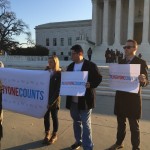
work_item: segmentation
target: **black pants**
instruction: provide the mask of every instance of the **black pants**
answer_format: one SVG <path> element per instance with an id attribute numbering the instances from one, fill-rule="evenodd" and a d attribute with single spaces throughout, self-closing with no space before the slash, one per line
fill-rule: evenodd
<path id="1" fill-rule="evenodd" d="M 90 60 L 91 62 L 91 56 L 93 55 L 88 55 L 89 62 Z"/>
<path id="2" fill-rule="evenodd" d="M 54 109 L 49 109 L 46 113 L 44 117 L 44 121 L 45 131 L 49 131 L 50 129 L 50 113 L 52 118 L 53 124 L 53 132 L 57 132 L 58 130 L 58 124 L 59 126 L 58 119 L 58 109 L 56 108 L 52 108 Z"/>
<path id="3" fill-rule="evenodd" d="M 140 134 L 139 121 L 138 119 L 134 119 L 128 118 L 129 124 L 130 126 L 131 136 L 132 150 L 140 150 Z M 122 144 L 126 134 L 126 118 L 122 117 L 118 117 L 117 115 L 118 128 L 117 129 L 117 139 L 116 144 L 120 145 Z"/>

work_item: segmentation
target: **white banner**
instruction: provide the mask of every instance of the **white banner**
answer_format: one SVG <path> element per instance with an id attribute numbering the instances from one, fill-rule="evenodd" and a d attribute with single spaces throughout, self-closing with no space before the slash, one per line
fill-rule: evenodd
<path id="1" fill-rule="evenodd" d="M 41 118 L 44 116 L 47 109 L 48 99 L 50 76 L 50 72 L 46 71 L 32 70 L 26 70 L 7 68 L 0 68 L 0 80 L 2 81 L 3 87 L 2 104 L 4 109 L 8 110 L 27 115 L 32 116 L 37 118 Z"/>
<path id="2" fill-rule="evenodd" d="M 140 86 L 139 82 L 138 77 L 140 74 L 140 64 L 110 64 L 109 67 L 110 82 L 109 83 L 110 88 L 121 91 L 124 91 L 134 93 L 138 93 L 139 89 L 139 84 Z"/>
<path id="3" fill-rule="evenodd" d="M 86 89 L 85 84 L 87 81 L 88 75 L 88 71 L 74 71 L 70 72 L 68 71 L 66 72 L 62 72 L 61 77 L 61 82 L 60 95 L 76 96 L 84 96 L 85 94 Z"/>

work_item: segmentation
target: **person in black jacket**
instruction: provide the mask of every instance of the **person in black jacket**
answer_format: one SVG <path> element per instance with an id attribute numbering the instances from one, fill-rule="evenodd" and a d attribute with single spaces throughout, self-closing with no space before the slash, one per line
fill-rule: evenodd
<path id="1" fill-rule="evenodd" d="M 2 84 L 0 80 L 0 142 L 2 137 L 3 137 L 3 127 L 2 126 L 3 116 L 2 103 Z"/>
<path id="2" fill-rule="evenodd" d="M 0 142 L 3 136 L 3 128 L 2 123 L 3 119 L 3 115 L 2 102 L 2 90 L 3 88 L 1 80 L 0 83 Z M 4 65 L 2 61 L 0 61 L 0 67 L 3 68 L 4 68 Z M 1 150 L 1 146 L 0 148 Z"/>
<path id="3" fill-rule="evenodd" d="M 92 150 L 93 148 L 92 136 L 91 121 L 91 114 L 92 110 L 95 106 L 95 88 L 101 83 L 102 79 L 102 77 L 97 66 L 97 65 L 92 62 L 85 59 L 84 60 L 83 54 L 83 50 L 81 46 L 79 45 L 75 45 L 71 48 L 72 54 L 72 58 L 73 62 L 67 67 L 67 71 L 88 71 L 88 80 L 85 86 L 86 86 L 86 91 L 84 96 L 76 97 L 78 96 L 67 96 L 66 101 L 66 108 L 69 109 L 70 109 L 70 113 L 73 120 L 73 125 L 75 140 L 76 140 L 74 144 L 72 146 L 71 144 L 71 149 L 78 149 L 82 145 L 84 150 Z"/>
<path id="4" fill-rule="evenodd" d="M 45 136 L 44 141 L 43 139 L 43 144 L 53 144 L 57 139 L 58 123 L 58 111 L 60 107 L 60 98 L 59 94 L 60 90 L 61 74 L 59 66 L 59 60 L 57 56 L 51 56 L 53 57 L 49 57 L 48 61 L 48 65 L 45 70 L 47 70 L 51 72 L 50 80 L 49 91 L 48 109 L 44 117 Z M 50 112 L 53 122 L 53 129 L 52 136 L 50 133 Z"/>
<path id="5" fill-rule="evenodd" d="M 92 55 L 92 51 L 91 47 L 90 47 L 87 52 L 88 58 L 90 62 L 91 60 Z"/>
<path id="6" fill-rule="evenodd" d="M 123 143 L 126 133 L 126 119 L 128 119 L 130 127 L 131 135 L 132 150 L 140 150 L 140 135 L 139 120 L 141 116 L 142 106 L 141 87 L 146 86 L 148 83 L 148 78 L 147 69 L 148 69 L 147 65 L 145 61 L 141 59 L 136 56 L 137 48 L 138 46 L 136 41 L 134 40 L 129 39 L 128 41 L 127 39 L 126 45 L 122 48 L 124 48 L 125 55 L 125 59 L 121 60 L 119 64 L 140 64 L 140 70 L 139 81 L 140 85 L 139 92 L 137 93 L 133 93 L 121 91 L 116 91 L 115 99 L 115 103 L 114 112 L 117 117 L 117 121 L 118 125 L 117 130 L 117 138 L 116 143 L 109 148 L 109 150 L 114 150 L 122 148 L 124 146 Z"/>

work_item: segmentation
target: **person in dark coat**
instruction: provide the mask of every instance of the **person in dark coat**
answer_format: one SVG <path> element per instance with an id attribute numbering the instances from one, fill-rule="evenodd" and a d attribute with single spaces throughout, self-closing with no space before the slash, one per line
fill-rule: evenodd
<path id="1" fill-rule="evenodd" d="M 90 62 L 91 60 L 92 55 L 92 51 L 91 47 L 90 47 L 87 52 L 88 58 Z"/>
<path id="2" fill-rule="evenodd" d="M 2 126 L 3 116 L 2 103 L 2 84 L 0 80 L 0 142 L 2 137 L 3 137 L 3 127 Z"/>
<path id="3" fill-rule="evenodd" d="M 2 83 L 0 80 L 0 142 L 3 136 L 3 128 L 2 123 L 3 119 L 3 115 L 2 102 L 2 90 L 3 86 L 2 88 Z M 2 61 L 0 61 L 0 67 L 3 68 L 4 68 L 4 65 Z M 1 147 L 0 146 L 0 148 L 1 148 Z"/>
<path id="4" fill-rule="evenodd" d="M 91 130 L 91 114 L 92 110 L 95 106 L 95 101 L 96 93 L 95 89 L 101 82 L 102 81 L 102 77 L 97 66 L 97 65 L 92 62 L 85 59 L 84 60 L 83 54 L 83 50 L 81 46 L 79 45 L 75 45 L 71 47 L 72 54 L 72 58 L 73 62 L 67 67 L 67 71 L 88 71 L 88 80 L 85 86 L 86 86 L 86 88 L 85 95 L 83 96 L 77 97 L 79 96 L 67 96 L 66 101 L 66 108 L 69 109 L 70 109 L 70 113 L 73 120 L 73 125 L 75 140 L 76 140 L 74 144 L 72 146 L 71 144 L 71 149 L 77 149 L 81 147 L 82 144 L 84 150 L 93 150 L 92 134 Z"/>
<path id="5" fill-rule="evenodd" d="M 140 58 L 142 58 L 142 54 L 140 52 L 138 56 Z"/>
<path id="6" fill-rule="evenodd" d="M 147 65 L 145 61 L 141 59 L 136 56 L 137 48 L 138 46 L 136 41 L 134 40 L 132 40 L 128 39 L 124 47 L 125 57 L 124 59 L 120 61 L 120 64 L 139 64 L 141 65 L 139 79 L 140 87 L 138 93 L 132 93 L 121 91 L 116 91 L 115 100 L 114 113 L 117 117 L 118 128 L 117 129 L 117 138 L 116 143 L 109 148 L 109 150 L 115 150 L 123 147 L 124 146 L 123 143 L 126 133 L 126 118 L 128 119 L 130 127 L 131 135 L 132 150 L 140 150 L 140 136 L 139 119 L 141 118 L 142 106 L 141 87 L 146 86 L 148 83 L 148 78 L 147 69 L 148 69 Z"/>
<path id="7" fill-rule="evenodd" d="M 57 56 L 51 56 L 53 57 L 49 57 L 48 61 L 48 65 L 45 70 L 47 70 L 51 72 L 50 80 L 49 91 L 48 109 L 44 117 L 45 136 L 45 137 L 43 141 L 43 144 L 53 144 L 57 139 L 57 133 L 59 124 L 58 119 L 58 111 L 60 107 L 60 98 L 59 94 L 60 90 L 61 74 L 59 66 L 59 60 Z M 53 131 L 51 136 L 50 129 L 50 113 L 52 118 L 53 124 Z"/>

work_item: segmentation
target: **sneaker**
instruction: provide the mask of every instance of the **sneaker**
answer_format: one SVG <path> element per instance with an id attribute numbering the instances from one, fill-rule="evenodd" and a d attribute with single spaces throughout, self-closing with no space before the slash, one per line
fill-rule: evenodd
<path id="1" fill-rule="evenodd" d="M 57 134 L 55 133 L 53 133 L 49 141 L 48 142 L 49 146 L 51 144 L 54 144 L 57 140 Z"/>
<path id="2" fill-rule="evenodd" d="M 71 147 L 72 150 L 76 150 L 80 148 L 82 144 L 83 143 L 79 143 L 75 142 Z"/>
<path id="3" fill-rule="evenodd" d="M 123 144 L 119 145 L 117 144 L 112 145 L 110 148 L 106 149 L 108 150 L 115 150 L 123 148 L 125 146 Z"/>

